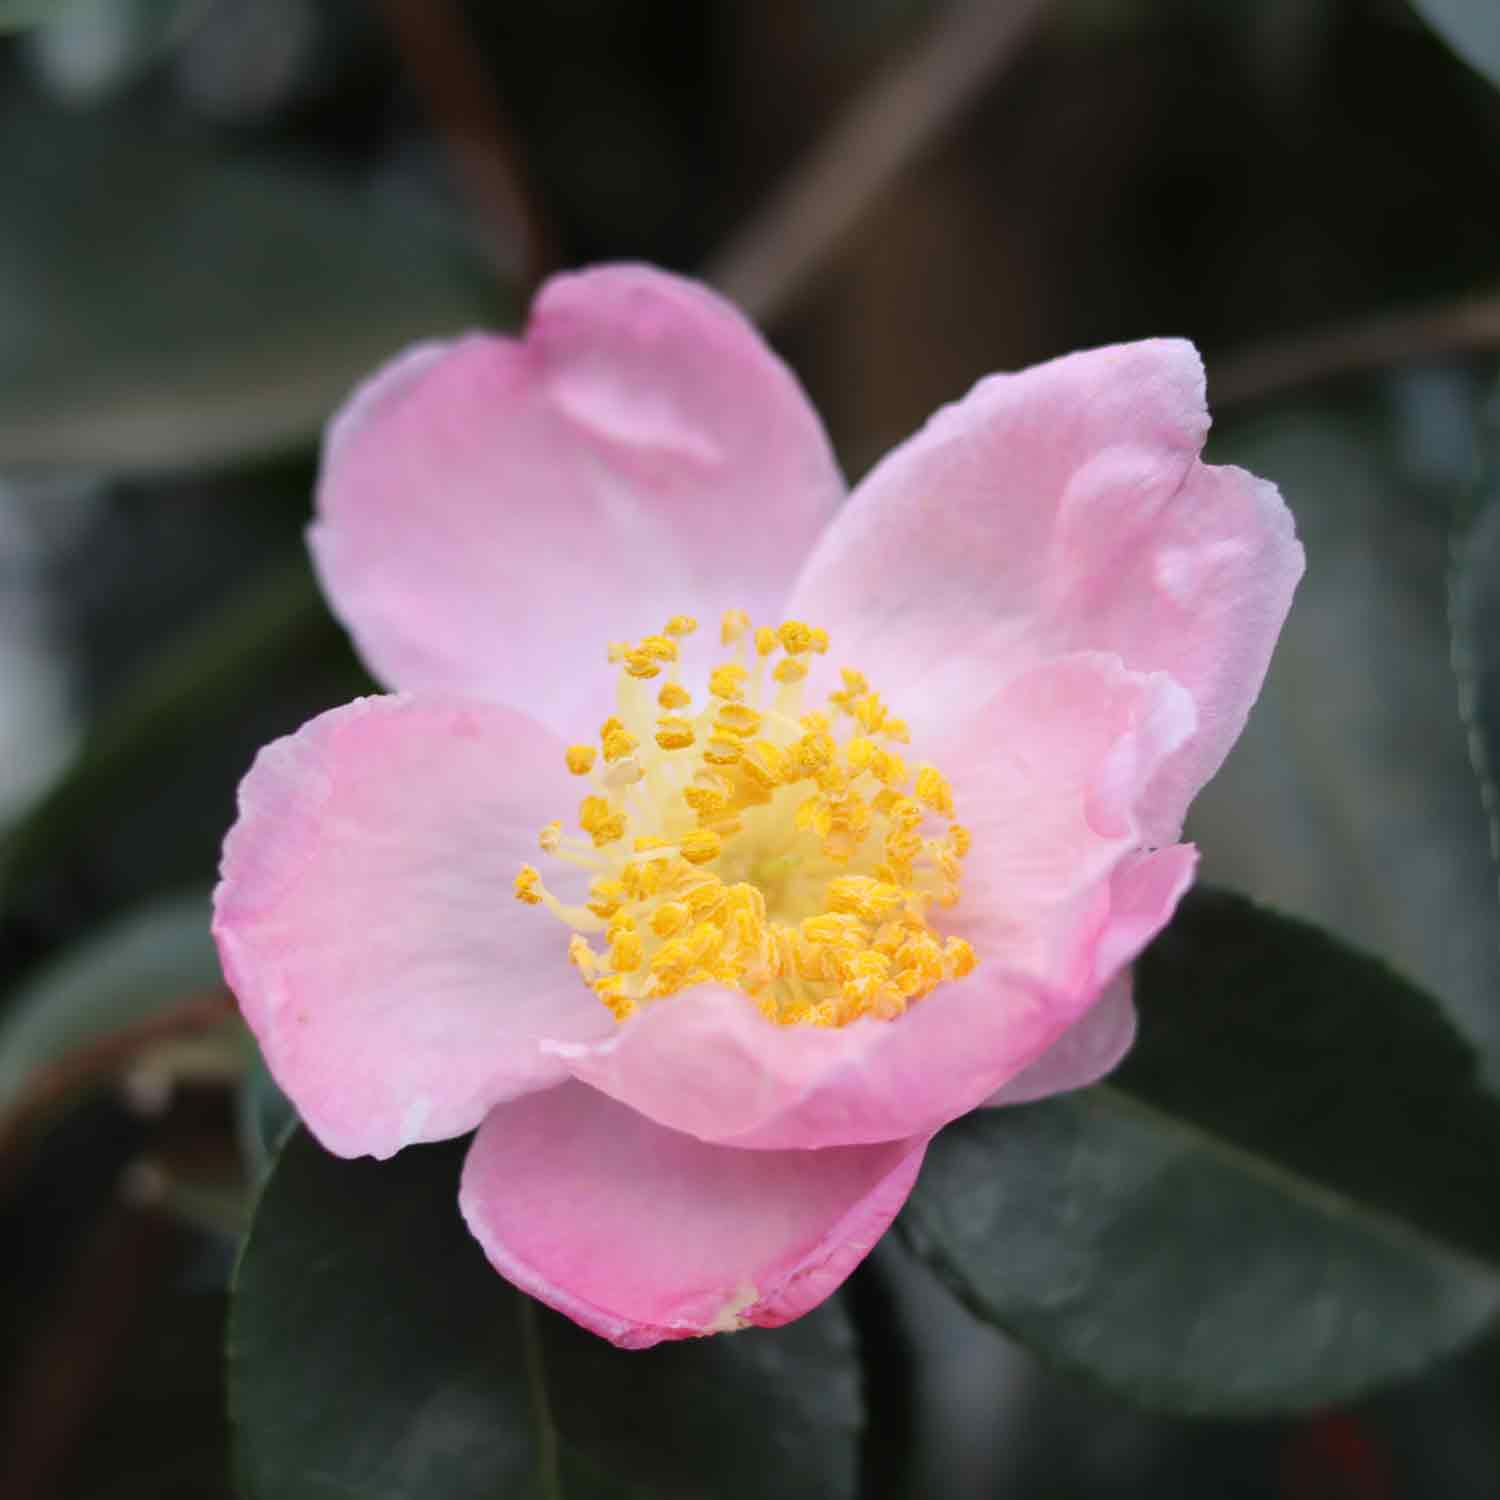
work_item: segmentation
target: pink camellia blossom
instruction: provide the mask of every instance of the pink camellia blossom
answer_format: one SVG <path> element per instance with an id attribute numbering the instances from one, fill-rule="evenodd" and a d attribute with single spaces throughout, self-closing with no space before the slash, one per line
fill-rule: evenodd
<path id="1" fill-rule="evenodd" d="M 869 1250 L 906 1199 L 932 1133 L 963 1112 L 1077 1088 L 1112 1068 L 1133 1038 L 1128 964 L 1167 921 L 1194 872 L 1195 850 L 1177 841 L 1188 801 L 1220 764 L 1247 719 L 1303 563 L 1290 518 L 1272 485 L 1198 460 L 1208 426 L 1201 361 L 1188 343 L 1166 339 L 1097 350 L 982 382 L 882 461 L 849 498 L 822 428 L 794 378 L 735 311 L 703 287 L 638 266 L 556 277 L 540 292 L 524 339 L 475 335 L 411 350 L 362 387 L 328 431 L 311 546 L 325 591 L 374 672 L 396 691 L 329 711 L 262 752 L 243 784 L 214 907 L 223 967 L 276 1079 L 330 1151 L 378 1156 L 473 1130 L 459 1206 L 492 1264 L 518 1286 L 622 1346 L 791 1320 L 829 1296 Z"/>

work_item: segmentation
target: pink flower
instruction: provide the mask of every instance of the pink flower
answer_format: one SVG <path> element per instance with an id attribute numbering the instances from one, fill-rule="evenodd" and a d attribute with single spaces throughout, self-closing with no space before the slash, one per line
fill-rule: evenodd
<path id="1" fill-rule="evenodd" d="M 848 499 L 824 432 L 795 380 L 737 313 L 702 287 L 641 267 L 612 267 L 553 279 L 539 295 L 524 340 L 476 335 L 411 350 L 359 390 L 328 432 L 311 546 L 326 593 L 375 673 L 398 691 L 331 710 L 262 752 L 245 781 L 214 904 L 222 964 L 275 1077 L 327 1149 L 375 1156 L 474 1130 L 459 1206 L 495 1268 L 527 1291 L 622 1346 L 793 1319 L 832 1293 L 904 1203 L 932 1133 L 964 1111 L 1080 1087 L 1115 1065 L 1134 1033 L 1127 966 L 1166 921 L 1194 873 L 1195 850 L 1177 841 L 1186 808 L 1243 728 L 1303 564 L 1289 515 L 1271 484 L 1198 461 L 1207 426 L 1202 367 L 1191 345 L 1172 339 L 1101 349 L 984 381 L 884 459 Z"/>

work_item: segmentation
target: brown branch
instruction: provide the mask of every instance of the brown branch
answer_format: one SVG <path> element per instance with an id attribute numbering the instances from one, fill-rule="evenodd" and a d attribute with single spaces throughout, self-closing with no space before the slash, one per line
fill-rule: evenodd
<path id="1" fill-rule="evenodd" d="M 1500 296 L 1470 297 L 1453 303 L 1370 316 L 1284 340 L 1268 342 L 1210 363 L 1210 395 L 1216 407 L 1257 402 L 1333 377 L 1448 355 L 1500 348 Z"/>
<path id="2" fill-rule="evenodd" d="M 767 203 L 723 248 L 703 274 L 760 323 L 772 322 L 785 314 L 897 177 L 937 141 L 1019 47 L 1041 16 L 1047 0 L 957 0 L 912 54 L 880 75 L 850 104 Z"/>
<path id="3" fill-rule="evenodd" d="M 234 1014 L 234 1001 L 225 990 L 190 996 L 172 1008 L 106 1034 L 62 1056 L 40 1070 L 0 1118 L 0 1163 L 37 1123 L 47 1117 L 66 1097 L 116 1072 L 148 1046 L 218 1027 Z M 0 1188 L 4 1187 L 4 1173 L 0 1170 Z"/>
<path id="4" fill-rule="evenodd" d="M 519 277 L 524 292 L 533 289 L 557 263 L 553 238 L 540 202 L 531 185 L 507 125 L 495 87 L 485 68 L 464 20 L 453 0 L 383 0 L 384 13 L 410 80 L 443 137 L 456 174 L 489 245 L 491 258 L 503 272 Z M 508 251 L 519 250 L 519 266 Z"/>

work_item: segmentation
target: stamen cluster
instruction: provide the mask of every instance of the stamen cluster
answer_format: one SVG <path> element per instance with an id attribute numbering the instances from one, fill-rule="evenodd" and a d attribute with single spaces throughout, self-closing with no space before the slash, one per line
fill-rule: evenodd
<path id="1" fill-rule="evenodd" d="M 946 979 L 970 973 L 977 959 L 967 941 L 939 936 L 926 920 L 930 906 L 954 906 L 970 835 L 955 819 L 953 792 L 945 776 L 928 763 L 911 770 L 895 746 L 908 744 L 909 734 L 858 670 L 845 668 L 824 709 L 805 711 L 802 700 L 809 658 L 828 652 L 828 633 L 796 620 L 755 628 L 743 610 L 724 614 L 719 637 L 729 656 L 708 673 L 706 701 L 698 711 L 680 676 L 681 642 L 698 628 L 692 617 L 674 616 L 657 635 L 610 645 L 608 658 L 620 666 L 617 713 L 602 723 L 597 744 L 568 747 L 567 768 L 592 786 L 578 808 L 579 837 L 551 822 L 538 837 L 543 852 L 591 871 L 588 900 L 566 907 L 547 890 L 536 867 L 524 865 L 514 883 L 518 900 L 545 905 L 574 929 L 568 953 L 582 976 L 620 1021 L 650 1001 L 708 981 L 738 988 L 777 1024 L 841 1025 L 865 1015 L 890 1020 Z M 663 678 L 654 696 L 645 684 Z"/>

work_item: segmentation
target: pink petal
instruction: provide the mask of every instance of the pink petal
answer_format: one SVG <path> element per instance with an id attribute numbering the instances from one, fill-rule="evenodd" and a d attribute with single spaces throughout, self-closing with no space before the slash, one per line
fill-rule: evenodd
<path id="1" fill-rule="evenodd" d="M 1137 806 L 1161 764 L 1192 731 L 1195 708 L 1185 692 L 1163 674 L 1130 673 L 1114 658 L 1090 654 L 1045 664 L 1008 683 L 940 760 L 951 764 L 959 816 L 974 829 L 961 900 L 947 924 L 973 941 L 981 961 L 973 977 L 944 984 L 894 1022 L 863 1021 L 838 1029 L 775 1027 L 743 995 L 706 986 L 644 1007 L 614 1037 L 592 1043 L 544 1043 L 577 1076 L 666 1126 L 719 1144 L 769 1149 L 857 1144 L 926 1134 L 977 1105 L 1038 1059 L 1090 1010 L 1109 984 L 1168 919 L 1191 877 L 1196 853 L 1187 845 L 1142 856 Z"/>
<path id="2" fill-rule="evenodd" d="M 1031 1102 L 1084 1087 L 1109 1074 L 1128 1052 L 1137 1031 L 1130 972 L 1121 973 L 1084 1015 L 1068 1029 L 1040 1056 L 984 1101 L 982 1107 L 1000 1107 Z"/>
<path id="3" fill-rule="evenodd" d="M 867 671 L 917 729 L 937 729 L 987 700 L 1003 678 L 1049 656 L 1080 651 L 1117 652 L 1132 670 L 1168 672 L 1191 693 L 1198 707 L 1198 731 L 1163 771 L 1143 813 L 1149 837 L 1160 844 L 1174 839 L 1191 795 L 1219 767 L 1257 694 L 1303 562 L 1290 517 L 1274 487 L 1236 469 L 1203 467 L 1196 459 L 1208 428 L 1202 365 L 1190 343 L 1160 340 L 1079 353 L 1014 375 L 990 376 L 891 454 L 867 477 L 813 554 L 795 592 L 792 612 L 829 628 L 838 657 Z"/>
<path id="4" fill-rule="evenodd" d="M 1145 843 L 1139 809 L 1161 768 L 1194 733 L 1196 716 L 1193 700 L 1170 676 L 1131 672 L 1115 657 L 1092 653 L 1048 661 L 1011 679 L 935 757 L 952 780 L 959 819 L 972 830 L 973 846 L 964 864 L 961 902 L 951 915 L 951 927 L 973 943 L 982 960 L 1030 973 L 1065 993 L 1095 989 L 1120 966 L 1098 974 L 1094 949 L 1112 916 L 1110 882 L 1115 869 Z"/>
<path id="5" fill-rule="evenodd" d="M 328 432 L 311 545 L 326 592 L 377 676 L 402 689 L 446 689 L 518 703 L 572 737 L 591 727 L 611 709 L 607 642 L 658 630 L 669 615 L 685 611 L 711 624 L 735 605 L 768 616 L 777 614 L 804 556 L 843 495 L 843 483 L 821 426 L 794 377 L 731 306 L 695 283 L 637 266 L 616 266 L 552 279 L 538 295 L 524 340 L 478 335 L 411 351 L 359 390 Z"/>
<path id="6" fill-rule="evenodd" d="M 789 1322 L 827 1298 L 872 1248 L 908 1196 L 924 1154 L 925 1140 L 808 1152 L 752 1152 L 714 1147 L 660 1127 L 581 1084 L 567 1086 L 503 1104 L 482 1125 L 466 1160 L 460 1195 L 462 1214 L 494 1267 L 520 1288 L 624 1348 L 642 1348 L 669 1339 Z"/>
<path id="7" fill-rule="evenodd" d="M 329 712 L 262 750 L 241 787 L 239 819 L 226 840 L 213 922 L 224 970 L 277 1081 L 322 1143 L 339 1154 L 387 1156 L 411 1142 L 446 1138 L 472 1129 L 495 1103 L 557 1082 L 566 1071 L 536 1045 L 539 1035 L 583 1040 L 611 1032 L 614 1022 L 567 966 L 565 929 L 513 897 L 514 873 L 536 847 L 538 810 L 565 806 L 573 795 L 556 738 L 514 710 L 451 698 L 366 698 Z"/>

